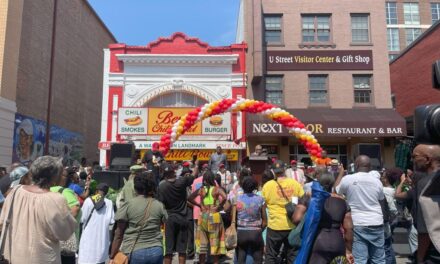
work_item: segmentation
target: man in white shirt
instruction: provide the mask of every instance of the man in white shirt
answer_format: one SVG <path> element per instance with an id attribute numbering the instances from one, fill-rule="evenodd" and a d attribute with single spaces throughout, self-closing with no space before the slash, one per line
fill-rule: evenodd
<path id="1" fill-rule="evenodd" d="M 303 186 L 305 182 L 306 178 L 305 180 L 304 172 L 303 170 L 297 167 L 297 161 L 295 160 L 291 160 L 290 165 L 291 163 L 291 167 L 286 170 L 285 173 L 287 177 L 295 180 Z"/>
<path id="2" fill-rule="evenodd" d="M 78 264 L 88 264 L 105 263 L 108 259 L 108 250 L 110 245 L 109 226 L 114 223 L 114 214 L 113 205 L 111 201 L 105 197 L 110 187 L 104 183 L 100 183 L 96 188 L 96 194 L 86 199 L 83 204 L 82 211 L 81 223 L 83 223 L 83 230 L 79 245 L 79 251 Z"/>
<path id="3" fill-rule="evenodd" d="M 352 216 L 354 236 L 353 245 L 353 255 L 356 263 L 362 264 L 366 263 L 377 264 L 385 264 L 384 237 L 384 220 L 381 203 L 386 202 L 382 184 L 375 174 L 371 173 L 371 165 L 369 157 L 362 155 L 356 159 L 355 164 L 356 173 L 343 177 L 339 177 L 335 184 L 337 192 L 345 196 L 350 207 Z"/>

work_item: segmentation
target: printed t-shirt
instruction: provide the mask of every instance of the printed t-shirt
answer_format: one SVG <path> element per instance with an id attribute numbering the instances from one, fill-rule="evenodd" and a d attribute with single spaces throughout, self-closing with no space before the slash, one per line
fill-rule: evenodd
<path id="1" fill-rule="evenodd" d="M 64 188 L 62 192 L 63 197 L 66 199 L 68 207 L 71 208 L 74 206 L 80 206 L 80 202 L 79 202 L 78 198 L 72 189 L 68 188 Z M 64 187 L 58 186 L 54 186 L 50 188 L 51 193 L 52 192 L 58 192 L 59 194 L 60 189 Z M 75 234 L 77 239 L 79 239 L 79 225 L 78 225 L 75 230 Z M 81 217 L 81 210 L 77 215 L 75 219 L 79 224 Z"/>
<path id="2" fill-rule="evenodd" d="M 366 226 L 383 225 L 383 216 L 381 206 L 379 201 L 385 199 L 382 182 L 377 177 L 376 172 L 359 172 L 354 174 L 348 175 L 342 178 L 340 185 L 336 187 L 337 192 L 346 196 L 349 205 L 351 209 L 353 224 L 355 226 Z"/>
<path id="3" fill-rule="evenodd" d="M 123 204 L 116 214 L 115 219 L 117 221 L 121 220 L 129 222 L 123 237 L 123 241 L 121 251 L 129 254 L 141 228 L 138 224 L 144 217 L 148 203 L 152 198 L 146 198 L 143 196 L 138 196 Z M 150 209 L 150 213 L 148 221 L 140 234 L 134 250 L 135 251 L 139 249 L 154 247 L 162 247 L 162 234 L 160 228 L 162 222 L 165 222 L 168 216 L 163 204 L 153 198 Z"/>
<path id="4" fill-rule="evenodd" d="M 269 212 L 268 227 L 273 230 L 291 230 L 294 226 L 290 219 L 288 219 L 287 214 L 285 207 L 287 203 L 286 199 L 284 198 L 280 189 L 276 181 L 272 180 L 263 185 L 262 195 L 267 205 Z M 301 185 L 296 181 L 292 179 L 286 178 L 278 179 L 278 182 L 281 186 L 287 198 L 297 197 L 301 197 L 304 195 L 304 191 Z"/>
<path id="5" fill-rule="evenodd" d="M 257 230 L 261 229 L 262 221 L 261 209 L 264 203 L 264 201 L 262 197 L 258 195 L 251 193 L 253 194 L 243 194 L 238 196 L 236 205 L 237 211 L 237 229 L 242 230 Z"/>

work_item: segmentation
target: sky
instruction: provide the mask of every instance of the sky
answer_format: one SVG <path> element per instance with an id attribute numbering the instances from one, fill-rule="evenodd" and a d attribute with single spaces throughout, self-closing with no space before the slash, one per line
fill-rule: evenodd
<path id="1" fill-rule="evenodd" d="M 119 43 L 124 43 L 130 45 L 145 45 L 155 40 L 160 37 L 167 37 L 171 35 L 175 32 L 183 32 L 191 37 L 196 37 L 212 46 L 226 46 L 235 42 L 236 27 L 238 14 L 239 0 L 89 0 L 89 2 L 106 25 L 116 38 Z"/>

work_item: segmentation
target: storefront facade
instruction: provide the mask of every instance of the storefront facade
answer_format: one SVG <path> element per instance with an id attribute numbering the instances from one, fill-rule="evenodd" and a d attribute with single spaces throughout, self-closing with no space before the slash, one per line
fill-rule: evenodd
<path id="1" fill-rule="evenodd" d="M 373 158 L 373 165 L 377 167 L 394 167 L 394 153 L 395 137 L 406 136 L 405 122 L 392 108 L 390 87 L 387 44 L 386 35 L 386 20 L 383 3 L 367 0 L 352 1 L 348 0 L 334 1 L 302 0 L 288 2 L 277 0 L 267 0 L 247 1 L 242 0 L 240 6 L 237 33 L 237 42 L 244 40 L 248 44 L 247 71 L 249 78 L 247 97 L 268 102 L 286 109 L 304 123 L 311 132 L 315 135 L 330 157 L 339 159 L 346 165 L 354 160 L 359 154 L 366 154 Z M 271 126 L 265 121 L 248 115 L 247 122 L 247 133 L 250 152 L 257 143 L 270 148 L 273 154 L 284 160 L 295 159 L 307 161 L 308 157 L 302 147 L 297 145 L 294 137 L 288 135 L 284 128 Z"/>
<path id="2" fill-rule="evenodd" d="M 292 114 L 301 120 L 305 125 L 317 138 L 323 148 L 327 152 L 329 157 L 340 160 L 346 166 L 354 161 L 355 157 L 361 154 L 370 155 L 374 167 L 379 168 L 393 166 L 394 160 L 393 155 L 394 138 L 405 134 L 405 124 L 400 116 L 393 110 L 383 110 L 369 109 L 354 111 L 347 109 L 336 109 L 332 110 L 316 109 L 312 110 L 304 109 L 286 109 Z M 269 155 L 285 160 L 296 160 L 311 165 L 310 157 L 305 150 L 287 130 L 279 124 L 272 123 L 268 120 L 258 116 L 247 116 L 246 127 L 249 144 L 251 151 L 258 143 L 267 149 Z"/>
<path id="3" fill-rule="evenodd" d="M 113 142 L 134 142 L 139 155 L 149 148 L 182 116 L 194 108 L 210 102 L 226 98 L 236 98 L 245 97 L 246 80 L 244 63 L 246 44 L 235 44 L 224 47 L 212 47 L 196 38 L 191 38 L 182 33 L 176 33 L 168 38 L 161 38 L 143 47 L 120 44 L 111 45 L 105 52 L 104 66 L 106 70 L 104 74 L 103 107 L 100 149 L 100 164 L 108 167 L 109 149 Z M 244 116 L 240 113 L 229 113 L 207 119 L 197 124 L 176 142 L 167 156 L 167 160 L 178 161 L 191 160 L 194 154 L 206 161 L 217 146 L 221 146 L 228 157 L 229 161 L 235 165 L 246 146 L 244 130 Z"/>

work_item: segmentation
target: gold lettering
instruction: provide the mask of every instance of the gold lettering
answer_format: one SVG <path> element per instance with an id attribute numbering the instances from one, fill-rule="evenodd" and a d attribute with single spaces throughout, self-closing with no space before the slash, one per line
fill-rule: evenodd
<path id="1" fill-rule="evenodd" d="M 322 128 L 322 124 L 316 124 L 315 127 L 315 133 L 319 133 L 322 134 L 323 132 Z"/>

